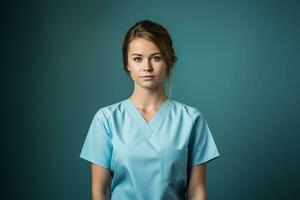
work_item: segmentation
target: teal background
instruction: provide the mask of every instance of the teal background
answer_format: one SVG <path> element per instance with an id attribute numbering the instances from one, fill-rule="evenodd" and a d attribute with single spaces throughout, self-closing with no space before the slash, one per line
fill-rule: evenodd
<path id="1" fill-rule="evenodd" d="M 299 195 L 300 139 L 299 117 L 300 99 L 299 85 L 300 25 L 299 3 L 295 1 L 244 1 L 112 1 L 80 1 L 70 0 L 22 1 L 1 2 L 2 29 L 1 34 L 2 115 L 2 158 L 1 167 L 3 184 L 1 191 L 2 199 L 56 200 L 61 199 L 90 199 L 90 164 L 78 157 L 93 116 L 99 108 L 128 98 L 132 91 L 132 81 L 122 70 L 122 56 L 121 47 L 126 31 L 138 20 L 149 19 L 164 25 L 170 32 L 178 59 L 174 71 L 172 98 L 197 108 L 205 115 L 221 155 L 220 159 L 210 162 L 208 169 L 208 195 L 210 200 L 296 199 Z"/>

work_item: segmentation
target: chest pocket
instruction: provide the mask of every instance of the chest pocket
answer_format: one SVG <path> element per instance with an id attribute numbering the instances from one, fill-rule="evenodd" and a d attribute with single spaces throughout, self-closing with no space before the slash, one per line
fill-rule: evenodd
<path id="1" fill-rule="evenodd" d="M 171 148 L 167 148 L 162 150 L 162 180 L 165 181 L 172 181 L 185 180 L 187 175 L 187 167 L 188 149 L 186 148 L 181 149 Z"/>

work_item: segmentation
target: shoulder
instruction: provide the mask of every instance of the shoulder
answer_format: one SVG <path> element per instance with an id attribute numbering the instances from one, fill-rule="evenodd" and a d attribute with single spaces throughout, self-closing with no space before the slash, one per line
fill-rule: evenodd
<path id="1" fill-rule="evenodd" d="M 196 106 L 190 105 L 187 104 L 173 99 L 170 101 L 172 102 L 174 106 L 173 105 L 174 112 L 178 112 L 179 113 L 184 114 L 190 117 L 192 120 L 193 121 L 199 118 L 203 118 L 203 114 L 202 113 Z"/>
<path id="2" fill-rule="evenodd" d="M 122 107 L 122 103 L 126 100 L 120 100 L 122 101 L 115 102 L 111 104 L 104 105 L 99 108 L 98 109 L 95 114 L 95 116 L 105 118 L 108 120 L 113 115 L 115 114 L 113 113 L 119 112 L 123 109 Z"/>

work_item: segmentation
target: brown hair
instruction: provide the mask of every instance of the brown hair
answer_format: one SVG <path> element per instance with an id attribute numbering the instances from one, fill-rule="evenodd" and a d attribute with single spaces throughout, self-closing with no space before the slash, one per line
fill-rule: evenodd
<path id="1" fill-rule="evenodd" d="M 127 68 L 128 62 L 128 48 L 131 41 L 136 38 L 141 38 L 146 39 L 154 43 L 158 47 L 167 66 L 167 73 L 166 75 L 168 79 L 168 83 L 170 95 L 171 97 L 171 85 L 172 73 L 172 69 L 178 58 L 175 56 L 175 52 L 173 48 L 173 44 L 170 36 L 166 28 L 159 24 L 149 20 L 142 20 L 133 25 L 128 31 L 125 36 L 122 48 L 123 54 L 123 68 L 126 73 L 130 74 Z"/>

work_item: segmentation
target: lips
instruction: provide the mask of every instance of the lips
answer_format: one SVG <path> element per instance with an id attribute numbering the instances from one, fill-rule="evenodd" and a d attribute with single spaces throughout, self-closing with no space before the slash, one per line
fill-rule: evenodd
<path id="1" fill-rule="evenodd" d="M 154 80 L 154 76 L 141 76 L 140 79 L 146 81 L 150 81 Z"/>

